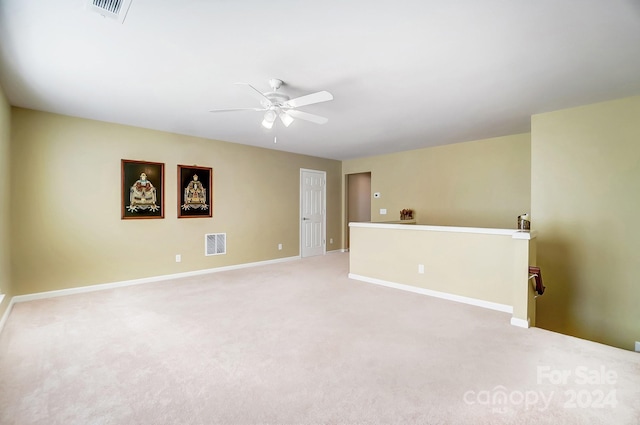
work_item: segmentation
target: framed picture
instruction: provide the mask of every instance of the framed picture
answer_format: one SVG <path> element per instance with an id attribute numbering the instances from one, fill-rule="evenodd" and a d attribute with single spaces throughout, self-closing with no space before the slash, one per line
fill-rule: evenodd
<path id="1" fill-rule="evenodd" d="M 164 164 L 152 162 L 121 159 L 121 181 L 122 188 L 121 205 L 122 219 L 141 219 L 164 218 Z"/>
<path id="2" fill-rule="evenodd" d="M 213 205 L 213 173 L 212 168 L 194 166 L 178 165 L 178 218 L 208 217 L 212 217 Z"/>

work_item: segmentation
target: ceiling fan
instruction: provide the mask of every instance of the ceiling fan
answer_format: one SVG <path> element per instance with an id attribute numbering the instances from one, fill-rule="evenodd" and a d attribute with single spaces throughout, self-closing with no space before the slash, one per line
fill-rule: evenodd
<path id="1" fill-rule="evenodd" d="M 219 109 L 209 111 L 212 112 L 254 111 L 265 111 L 262 125 L 266 128 L 271 130 L 277 117 L 287 128 L 295 119 L 299 119 L 319 124 L 324 124 L 329 121 L 327 118 L 298 110 L 299 107 L 332 100 L 334 99 L 330 92 L 324 91 L 317 92 L 292 99 L 287 95 L 277 91 L 283 85 L 283 81 L 278 79 L 272 79 L 268 82 L 273 91 L 263 93 L 248 83 L 235 83 L 235 84 L 247 86 L 252 94 L 260 103 L 261 107 L 249 108 Z"/>

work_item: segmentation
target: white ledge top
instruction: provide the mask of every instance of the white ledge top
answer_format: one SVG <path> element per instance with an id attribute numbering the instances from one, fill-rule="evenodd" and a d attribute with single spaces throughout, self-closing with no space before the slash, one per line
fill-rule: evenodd
<path id="1" fill-rule="evenodd" d="M 490 234 L 499 235 L 510 236 L 514 239 L 518 239 L 529 240 L 537 237 L 537 231 L 524 231 L 512 229 L 488 228 L 459 227 L 451 226 L 438 226 L 426 225 L 404 224 L 381 223 L 369 222 L 350 222 L 349 227 L 375 228 L 380 229 L 393 229 L 402 230 L 425 231 L 447 232 L 460 233 Z"/>

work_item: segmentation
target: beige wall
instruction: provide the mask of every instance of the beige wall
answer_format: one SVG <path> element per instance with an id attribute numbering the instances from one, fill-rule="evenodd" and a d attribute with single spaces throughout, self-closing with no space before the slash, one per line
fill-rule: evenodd
<path id="1" fill-rule="evenodd" d="M 10 213 L 9 190 L 10 160 L 10 125 L 11 109 L 7 100 L 1 87 L 0 88 L 0 294 L 5 294 L 4 300 L 0 304 L 0 319 L 2 318 L 8 306 L 12 292 L 10 274 L 10 241 L 9 237 L 10 231 Z"/>
<path id="2" fill-rule="evenodd" d="M 351 227 L 350 272 L 358 275 L 481 300 L 512 306 L 512 295 L 511 290 L 513 274 L 513 238 L 509 235 L 491 235 L 417 230 L 416 226 L 409 225 L 405 225 L 405 230 Z M 424 264 L 425 274 L 418 274 L 418 264 Z M 494 267 L 495 264 L 504 264 L 501 268 Z"/>
<path id="3" fill-rule="evenodd" d="M 12 269 L 15 295 L 133 279 L 268 260 L 299 255 L 299 192 L 300 168 L 327 171 L 327 241 L 332 237 L 335 245 L 327 245 L 327 251 L 341 248 L 341 162 L 246 146 L 22 109 L 14 107 L 12 115 L 12 145 L 11 204 L 20 207 L 11 225 Z M 121 220 L 120 159 L 142 160 L 165 163 L 165 218 L 149 220 Z M 214 218 L 177 219 L 177 164 L 213 167 L 214 176 Z M 227 232 L 227 255 L 204 257 L 204 233 Z M 175 263 L 175 254 L 182 254 L 182 263 Z M 279 243 L 283 243 L 283 251 L 276 249 Z"/>
<path id="4" fill-rule="evenodd" d="M 481 229 L 475 229 L 474 233 L 458 231 L 450 227 L 408 225 L 368 224 L 356 223 L 351 226 L 350 273 L 369 279 L 381 280 L 387 283 L 406 285 L 431 291 L 459 296 L 512 308 L 515 318 L 527 321 L 530 286 L 528 282 L 529 240 L 514 238 L 511 232 L 503 231 L 498 234 L 483 233 Z M 418 266 L 424 265 L 424 273 L 419 273 Z"/>
<path id="5" fill-rule="evenodd" d="M 502 137 L 351 160 L 343 161 L 343 174 L 347 174 L 370 171 L 372 176 L 371 192 L 381 192 L 381 198 L 372 200 L 371 220 L 375 222 L 400 220 L 400 210 L 407 208 L 413 209 L 418 224 L 506 228 L 515 228 L 518 215 L 530 210 L 530 134 L 521 134 Z M 387 208 L 388 215 L 378 213 L 381 208 Z"/>
<path id="6" fill-rule="evenodd" d="M 640 287 L 639 283 L 640 229 L 638 220 L 640 205 L 640 96 L 532 116 L 532 228 L 539 230 L 538 257 L 548 291 L 538 299 L 537 322 L 541 327 L 632 350 L 635 341 L 640 341 Z"/>

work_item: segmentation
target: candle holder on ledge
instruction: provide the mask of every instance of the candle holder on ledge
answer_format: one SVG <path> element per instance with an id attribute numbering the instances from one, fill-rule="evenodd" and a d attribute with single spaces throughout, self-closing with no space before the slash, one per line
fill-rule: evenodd
<path id="1" fill-rule="evenodd" d="M 404 209 L 400 211 L 400 219 L 403 220 L 412 220 L 413 218 L 413 210 L 411 209 Z"/>

